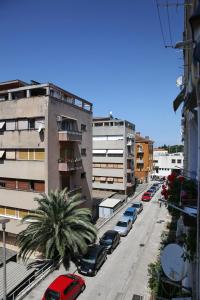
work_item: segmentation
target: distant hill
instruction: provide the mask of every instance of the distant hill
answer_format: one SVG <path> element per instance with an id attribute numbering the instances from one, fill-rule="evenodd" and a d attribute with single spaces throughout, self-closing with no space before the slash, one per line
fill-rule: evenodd
<path id="1" fill-rule="evenodd" d="M 165 144 L 161 146 L 158 147 L 162 149 L 168 150 L 169 153 L 183 152 L 184 146 L 182 145 L 165 145 Z"/>

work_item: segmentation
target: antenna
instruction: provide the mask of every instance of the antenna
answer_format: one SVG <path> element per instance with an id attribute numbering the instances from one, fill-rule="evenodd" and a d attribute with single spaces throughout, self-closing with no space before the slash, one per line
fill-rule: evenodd
<path id="1" fill-rule="evenodd" d="M 183 280 L 186 276 L 187 271 L 186 266 L 186 264 L 184 260 L 184 251 L 182 247 L 177 244 L 170 244 L 166 246 L 162 252 L 161 257 L 161 265 L 166 276 L 171 280 L 177 282 Z"/>

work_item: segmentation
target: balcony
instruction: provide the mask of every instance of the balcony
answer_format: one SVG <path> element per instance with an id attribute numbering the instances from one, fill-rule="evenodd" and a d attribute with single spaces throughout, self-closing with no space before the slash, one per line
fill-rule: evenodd
<path id="1" fill-rule="evenodd" d="M 133 182 L 127 182 L 126 186 L 127 184 L 127 187 L 132 187 L 133 186 Z"/>
<path id="2" fill-rule="evenodd" d="M 144 164 L 144 163 L 143 159 L 138 159 L 136 160 L 137 164 Z"/>
<path id="3" fill-rule="evenodd" d="M 66 172 L 78 170 L 82 169 L 82 160 L 80 159 L 72 161 L 64 161 L 64 162 L 61 160 L 58 161 L 58 167 L 60 172 Z"/>
<path id="4" fill-rule="evenodd" d="M 59 141 L 65 141 L 80 142 L 82 141 L 82 132 L 76 131 L 61 131 L 57 132 L 59 133 Z"/>
<path id="5" fill-rule="evenodd" d="M 143 154 L 144 152 L 144 150 L 140 148 L 140 149 L 137 150 L 137 153 Z"/>
<path id="6" fill-rule="evenodd" d="M 68 193 L 69 197 L 71 197 L 77 194 L 81 194 L 82 192 L 82 187 L 81 186 L 77 186 L 75 187 L 71 189 L 70 189 Z"/>
<path id="7" fill-rule="evenodd" d="M 133 159 L 134 158 L 134 154 L 132 153 L 127 153 L 127 159 Z"/>

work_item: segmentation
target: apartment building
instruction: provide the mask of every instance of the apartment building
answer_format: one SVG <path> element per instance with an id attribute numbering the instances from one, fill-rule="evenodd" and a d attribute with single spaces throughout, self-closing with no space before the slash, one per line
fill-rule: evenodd
<path id="1" fill-rule="evenodd" d="M 41 84 L 35 81 L 29 84 L 19 80 L 0 83 L 0 216 L 10 217 L 10 221 L 7 225 L 8 236 L 6 240 L 9 240 L 21 231 L 23 227 L 19 226 L 19 222 L 22 217 L 28 214 L 30 209 L 36 209 L 36 204 L 34 198 L 44 192 L 48 194 L 50 190 L 61 189 L 67 187 L 71 194 L 80 192 L 86 200 L 86 206 L 91 207 L 92 175 L 92 104 L 85 100 L 66 91 L 51 83 Z"/>
<path id="2" fill-rule="evenodd" d="M 168 153 L 168 151 L 163 149 L 155 148 L 153 154 L 153 170 L 154 168 L 152 175 L 153 178 L 159 178 L 166 177 L 169 175 L 174 171 L 181 173 L 183 169 L 183 167 L 184 157 L 182 152 L 174 153 Z"/>
<path id="3" fill-rule="evenodd" d="M 133 192 L 135 186 L 134 163 L 135 132 L 135 125 L 127 121 L 118 119 L 111 117 L 99 118 L 93 118 L 93 123 L 93 189 L 97 189 L 119 191 L 129 194 Z"/>
<path id="4" fill-rule="evenodd" d="M 149 137 L 148 136 L 142 137 L 140 134 L 140 132 L 136 132 L 135 139 L 135 178 L 136 176 L 138 182 L 140 183 L 149 182 L 153 169 L 153 141 L 149 139 Z"/>

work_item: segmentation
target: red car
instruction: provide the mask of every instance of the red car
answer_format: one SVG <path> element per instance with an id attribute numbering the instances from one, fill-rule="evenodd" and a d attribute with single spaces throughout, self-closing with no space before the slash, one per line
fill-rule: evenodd
<path id="1" fill-rule="evenodd" d="M 142 196 L 141 200 L 144 201 L 150 201 L 152 197 L 150 192 L 145 192 Z"/>
<path id="2" fill-rule="evenodd" d="M 42 299 L 43 300 L 71 300 L 76 299 L 79 294 L 84 291 L 85 287 L 85 282 L 83 278 L 77 275 L 73 274 L 68 274 L 64 275 L 61 275 L 54 280 L 49 286 L 46 291 Z"/>

